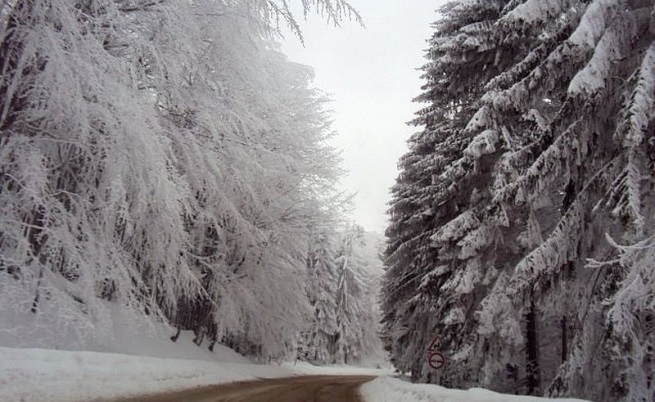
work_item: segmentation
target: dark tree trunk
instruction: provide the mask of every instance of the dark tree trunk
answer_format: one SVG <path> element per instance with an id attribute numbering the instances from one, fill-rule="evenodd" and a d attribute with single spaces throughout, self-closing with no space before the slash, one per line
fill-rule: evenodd
<path id="1" fill-rule="evenodd" d="M 568 356 L 567 339 L 567 320 L 566 316 L 563 316 L 561 320 L 561 361 L 562 363 L 566 362 Z"/>
<path id="2" fill-rule="evenodd" d="M 40 270 L 35 293 L 35 296 L 32 302 L 31 311 L 32 313 L 36 314 L 38 310 L 38 307 L 40 299 L 40 292 L 41 284 L 43 276 L 43 268 L 40 269 Z"/>
<path id="3" fill-rule="evenodd" d="M 177 341 L 179 337 L 181 332 L 181 329 L 178 325 L 176 333 L 172 336 L 169 338 L 174 342 L 176 342 Z"/>
<path id="4" fill-rule="evenodd" d="M 526 383 L 529 395 L 537 395 L 540 391 L 540 385 L 538 355 L 537 322 L 537 318 L 536 309 L 534 301 L 534 297 L 531 293 L 530 298 L 530 305 L 526 317 Z"/>

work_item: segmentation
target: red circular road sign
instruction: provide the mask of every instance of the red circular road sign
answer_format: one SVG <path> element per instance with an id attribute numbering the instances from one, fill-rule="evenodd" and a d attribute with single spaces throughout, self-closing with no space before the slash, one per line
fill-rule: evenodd
<path id="1" fill-rule="evenodd" d="M 428 356 L 428 364 L 429 364 L 431 368 L 436 370 L 441 368 L 446 364 L 446 360 L 442 353 L 438 352 L 431 352 Z"/>

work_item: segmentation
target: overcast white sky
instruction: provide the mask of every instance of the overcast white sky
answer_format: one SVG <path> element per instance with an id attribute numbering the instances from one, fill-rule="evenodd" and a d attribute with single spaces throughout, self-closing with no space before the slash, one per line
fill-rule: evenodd
<path id="1" fill-rule="evenodd" d="M 430 24 L 437 19 L 436 9 L 445 1 L 437 0 L 351 0 L 351 4 L 359 11 L 364 20 L 366 29 L 353 22 L 344 21 L 339 29 L 331 26 L 314 14 L 301 23 L 305 44 L 304 49 L 298 39 L 289 34 L 281 47 L 291 60 L 312 66 L 316 73 L 315 86 L 327 93 L 334 100 L 330 107 L 334 112 L 334 127 L 339 134 L 335 144 L 343 150 L 344 167 L 350 172 L 341 182 L 345 190 L 356 193 L 354 219 L 366 229 L 382 233 L 386 226 L 387 218 L 386 213 L 390 187 L 394 184 L 397 173 L 397 160 L 407 151 L 405 141 L 417 128 L 405 125 L 419 106 L 410 100 L 420 94 L 420 72 L 415 70 L 424 64 L 424 54 L 431 31 Z"/>

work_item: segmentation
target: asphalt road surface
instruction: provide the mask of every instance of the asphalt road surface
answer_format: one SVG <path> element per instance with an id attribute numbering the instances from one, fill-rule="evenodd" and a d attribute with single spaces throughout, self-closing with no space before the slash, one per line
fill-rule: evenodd
<path id="1" fill-rule="evenodd" d="M 358 390 L 361 385 L 376 378 L 369 376 L 304 376 L 274 379 L 266 379 L 205 387 L 187 391 L 137 398 L 125 399 L 120 402 L 264 402 L 361 402 Z"/>

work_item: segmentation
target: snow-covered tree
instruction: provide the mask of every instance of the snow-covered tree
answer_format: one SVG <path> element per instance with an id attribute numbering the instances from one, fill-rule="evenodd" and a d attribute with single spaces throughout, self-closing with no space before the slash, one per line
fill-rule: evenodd
<path id="1" fill-rule="evenodd" d="M 409 240 L 430 234 L 431 249 L 411 249 L 406 253 L 415 260 L 426 259 L 424 269 L 406 260 L 395 260 L 399 244 L 387 251 L 386 312 L 394 313 L 392 323 L 412 323 L 412 327 L 386 323 L 386 337 L 399 349 L 391 354 L 401 370 L 411 368 L 415 377 L 465 386 L 475 383 L 506 391 L 577 396 L 594 400 L 652 400 L 652 358 L 646 355 L 653 349 L 652 300 L 655 290 L 645 271 L 651 243 L 653 164 L 653 66 L 653 1 L 592 0 L 478 2 L 473 0 L 449 3 L 445 8 L 430 48 L 426 90 L 419 100 L 430 102 L 429 112 L 444 110 L 442 102 L 452 96 L 453 111 L 419 123 L 427 127 L 454 127 L 453 137 L 447 142 L 462 144 L 452 154 L 436 146 L 432 158 L 445 161 L 443 169 L 427 183 L 411 190 L 411 194 L 427 194 L 438 219 L 415 229 Z M 437 330 L 453 367 L 428 377 L 426 367 L 416 362 L 426 346 L 423 331 Z M 398 238 L 396 211 L 407 205 L 403 219 L 419 215 L 427 206 L 408 203 L 412 198 L 394 193 L 390 245 Z M 491 65 L 445 70 L 437 67 L 453 64 L 466 46 L 478 46 L 470 64 L 493 57 Z M 426 291 L 408 289 L 402 302 L 391 299 L 390 285 L 407 277 L 432 288 Z M 479 10 L 483 6 L 495 11 L 464 23 L 462 10 Z M 421 300 L 406 310 L 405 300 Z M 456 85 L 460 82 L 478 83 L 478 87 Z M 458 362 L 466 362 L 464 373 L 459 372 Z M 428 179 L 417 174 L 414 184 Z M 399 179 L 399 186 L 408 171 L 404 168 Z M 441 198 L 445 187 L 453 190 Z M 443 27 L 454 26 L 451 35 Z M 470 36 L 484 31 L 482 38 Z"/>
<path id="2" fill-rule="evenodd" d="M 336 294 L 336 319 L 339 330 L 339 336 L 337 344 L 337 352 L 338 360 L 346 364 L 361 360 L 361 352 L 363 348 L 362 337 L 366 328 L 361 327 L 365 323 L 360 320 L 363 310 L 371 307 L 365 305 L 367 279 L 364 266 L 365 262 L 361 259 L 356 247 L 362 245 L 364 232 L 362 228 L 356 225 L 351 227 L 347 227 L 341 235 L 341 243 L 337 252 L 336 264 L 338 274 Z"/>
<path id="3" fill-rule="evenodd" d="M 281 357 L 292 352 L 299 333 L 311 311 L 304 294 L 305 260 L 312 222 L 325 206 L 338 171 L 336 153 L 325 143 L 331 134 L 324 96 L 309 88 L 312 70 L 288 61 L 270 40 L 281 22 L 298 29 L 286 2 L 249 0 L 233 2 L 197 1 L 86 0 L 82 1 L 20 0 L 2 2 L 0 41 L 0 216 L 0 298 L 3 306 L 36 313 L 36 323 L 58 321 L 58 326 L 92 332 L 95 325 L 108 327 L 105 298 L 197 332 L 199 343 L 204 336 L 227 342 L 246 355 Z M 342 0 L 302 2 L 304 10 L 319 9 L 330 20 L 359 16 Z"/>
<path id="4" fill-rule="evenodd" d="M 428 64 L 424 67 L 426 83 L 417 101 L 430 103 L 418 113 L 414 124 L 425 128 L 410 139 L 410 152 L 400 162 L 401 172 L 393 192 L 391 207 L 391 225 L 388 230 L 387 269 L 384 292 L 385 334 L 393 361 L 402 371 L 411 371 L 413 378 L 427 380 L 432 375 L 425 359 L 426 350 L 437 335 L 443 348 L 455 362 L 447 367 L 438 380 L 445 384 L 477 383 L 476 356 L 470 344 L 474 335 L 472 316 L 481 298 L 481 288 L 489 282 L 484 266 L 502 244 L 494 241 L 499 221 L 483 219 L 489 212 L 491 196 L 487 187 L 493 165 L 500 153 L 499 141 L 502 134 L 481 124 L 487 113 L 483 110 L 476 112 L 478 97 L 482 94 L 485 83 L 505 69 L 520 53 L 527 44 L 520 44 L 518 37 L 503 43 L 498 40 L 499 35 L 493 31 L 493 23 L 500 17 L 505 1 L 465 1 L 449 3 L 440 10 L 444 17 L 436 25 L 428 53 Z M 485 129 L 485 136 L 475 136 L 480 128 Z"/>
<path id="5" fill-rule="evenodd" d="M 384 361 L 378 336 L 379 328 L 379 311 L 377 307 L 378 278 L 375 274 L 375 267 L 369 266 L 380 260 L 377 254 L 371 261 L 365 257 L 362 249 L 365 241 L 363 229 L 356 225 L 348 224 L 337 229 L 324 227 L 316 231 L 308 256 L 308 297 L 314 309 L 314 316 L 309 327 L 303 334 L 298 354 L 299 358 L 321 363 L 369 364 Z"/>
<path id="6" fill-rule="evenodd" d="M 521 126 L 508 120 L 506 116 L 519 115 L 532 124 L 525 146 L 508 149 L 498 171 L 515 177 L 504 186 L 499 186 L 494 196 L 499 205 L 510 203 L 514 211 L 524 209 L 529 213 L 524 239 L 532 239 L 533 245 L 511 272 L 507 286 L 496 287 L 491 298 L 501 292 L 504 303 L 488 303 L 480 314 L 487 321 L 499 311 L 513 310 L 507 302 L 511 301 L 518 316 L 534 314 L 539 335 L 535 340 L 526 339 L 526 347 L 534 347 L 541 383 L 535 385 L 554 394 L 574 395 L 596 400 L 647 400 L 653 396 L 653 386 L 644 388 L 648 375 L 642 362 L 625 361 L 624 356 L 648 346 L 648 334 L 622 350 L 610 316 L 617 286 L 627 276 L 617 267 L 585 270 L 586 260 L 605 261 L 618 252 L 605 235 L 629 242 L 641 241 L 650 234 L 641 226 L 649 217 L 649 189 L 652 184 L 652 171 L 648 171 L 647 139 L 652 133 L 652 112 L 644 112 L 643 84 L 652 79 L 650 52 L 654 37 L 649 15 L 653 13 L 653 2 L 594 1 L 590 2 L 554 2 L 548 5 L 528 1 L 508 11 L 503 20 L 512 29 L 523 29 L 541 42 L 523 61 L 488 87 L 488 93 L 483 99 L 497 112 L 494 121 L 507 123 L 518 134 Z M 552 24 L 552 35 L 544 35 L 542 25 Z M 599 384 L 595 380 L 602 377 L 616 379 Z M 496 324 L 503 328 L 508 321 L 501 318 Z M 633 149 L 635 139 L 639 145 L 640 151 Z"/>
<path id="7" fill-rule="evenodd" d="M 302 347 L 299 353 L 299 357 L 305 360 L 323 363 L 332 363 L 336 352 L 336 344 L 339 332 L 336 315 L 336 292 L 338 276 L 336 264 L 336 242 L 335 234 L 326 228 L 320 228 L 313 237 L 307 259 L 308 279 L 307 294 L 314 313 L 309 329 L 304 332 Z"/>

